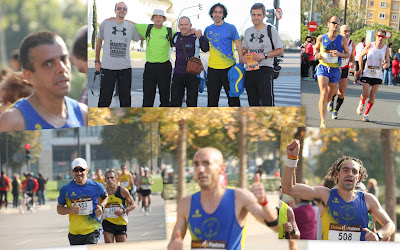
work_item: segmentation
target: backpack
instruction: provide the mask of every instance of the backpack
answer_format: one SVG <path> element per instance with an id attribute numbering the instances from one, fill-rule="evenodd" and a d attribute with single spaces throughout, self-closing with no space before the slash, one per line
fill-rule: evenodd
<path id="1" fill-rule="evenodd" d="M 149 45 L 150 38 L 151 38 L 150 34 L 152 27 L 153 29 L 154 24 L 149 24 L 147 28 L 145 38 L 147 45 Z M 170 44 L 170 47 L 174 47 L 172 36 L 172 28 L 168 27 L 167 28 L 168 33 L 167 33 L 166 37 Z"/>
<path id="2" fill-rule="evenodd" d="M 279 66 L 280 62 L 282 62 L 282 59 L 278 59 L 277 57 L 274 57 L 273 68 L 273 79 L 277 79 L 279 77 L 280 69 L 281 71 L 281 66 Z M 272 50 L 276 49 L 275 48 L 272 39 L 271 25 L 268 25 L 267 30 L 270 41 L 272 46 Z"/>
<path id="3" fill-rule="evenodd" d="M 4 176 L 1 176 L 0 183 L 0 188 L 3 188 L 7 186 L 7 184 L 5 180 Z"/>

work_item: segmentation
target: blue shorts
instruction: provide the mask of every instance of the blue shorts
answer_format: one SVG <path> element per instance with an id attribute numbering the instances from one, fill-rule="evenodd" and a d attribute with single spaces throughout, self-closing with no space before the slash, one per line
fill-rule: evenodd
<path id="1" fill-rule="evenodd" d="M 319 75 L 324 76 L 329 78 L 329 82 L 332 83 L 338 83 L 341 77 L 341 74 L 340 67 L 337 68 L 333 68 L 325 66 L 321 64 L 319 64 L 317 68 L 316 75 L 319 76 Z"/>

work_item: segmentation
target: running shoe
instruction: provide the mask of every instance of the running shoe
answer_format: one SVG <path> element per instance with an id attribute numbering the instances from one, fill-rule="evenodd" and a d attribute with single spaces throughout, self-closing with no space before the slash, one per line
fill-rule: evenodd
<path id="1" fill-rule="evenodd" d="M 361 99 L 360 101 L 356 111 L 358 115 L 362 115 L 364 108 L 364 104 L 363 106 Z"/>
<path id="2" fill-rule="evenodd" d="M 363 122 L 369 122 L 370 120 L 369 119 L 369 115 L 368 114 L 364 114 L 363 118 Z"/>
<path id="3" fill-rule="evenodd" d="M 338 111 L 334 110 L 332 114 L 332 119 L 338 119 Z"/>
<path id="4" fill-rule="evenodd" d="M 330 112 L 334 111 L 333 110 L 333 101 L 330 101 L 328 104 L 327 110 Z"/>
<path id="5" fill-rule="evenodd" d="M 148 216 L 148 212 L 147 211 L 143 214 L 146 216 Z"/>
<path id="6" fill-rule="evenodd" d="M 148 212 L 151 213 L 151 209 L 152 208 L 148 207 Z"/>
<path id="7" fill-rule="evenodd" d="M 321 121 L 320 128 L 327 128 L 327 122 L 325 121 Z"/>
<path id="8" fill-rule="evenodd" d="M 143 213 L 145 212 L 145 208 L 143 206 L 141 209 L 142 214 Z"/>

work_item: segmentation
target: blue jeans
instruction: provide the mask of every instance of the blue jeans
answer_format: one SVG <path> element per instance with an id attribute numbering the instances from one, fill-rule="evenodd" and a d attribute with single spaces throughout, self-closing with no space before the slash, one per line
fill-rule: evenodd
<path id="1" fill-rule="evenodd" d="M 383 85 L 393 85 L 393 79 L 392 68 L 390 67 L 386 69 L 384 69 Z"/>
<path id="2" fill-rule="evenodd" d="M 41 191 L 39 190 L 37 191 L 38 195 L 38 201 L 39 205 L 45 205 L 45 191 Z"/>

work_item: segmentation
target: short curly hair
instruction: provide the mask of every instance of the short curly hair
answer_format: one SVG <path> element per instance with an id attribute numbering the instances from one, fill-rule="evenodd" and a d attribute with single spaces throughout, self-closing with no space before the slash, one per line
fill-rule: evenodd
<path id="1" fill-rule="evenodd" d="M 212 15 L 216 7 L 218 7 L 222 8 L 223 12 L 223 16 L 222 20 L 224 20 L 228 14 L 227 9 L 224 5 L 220 3 L 218 3 L 214 4 L 211 8 L 210 7 L 209 14 L 212 19 L 213 17 Z"/>
<path id="2" fill-rule="evenodd" d="M 354 157 L 348 156 L 342 156 L 342 157 L 335 161 L 329 169 L 328 169 L 326 177 L 327 178 L 331 180 L 336 184 L 337 184 L 337 178 L 335 177 L 337 172 L 341 171 L 340 170 L 341 165 L 346 161 L 354 161 L 359 164 L 360 167 L 359 172 L 361 177 L 358 182 L 358 183 L 364 181 L 365 181 L 368 176 L 366 168 L 363 166 L 363 162 L 359 159 Z"/>

